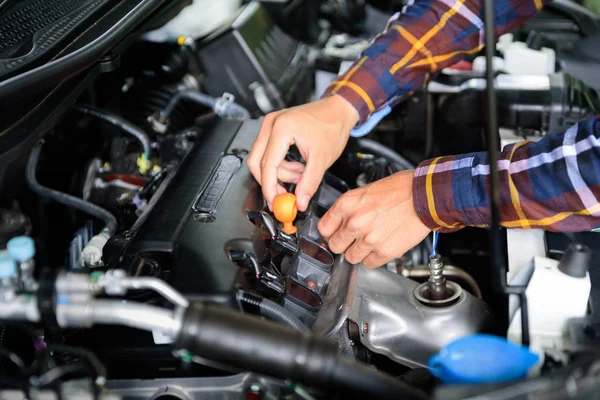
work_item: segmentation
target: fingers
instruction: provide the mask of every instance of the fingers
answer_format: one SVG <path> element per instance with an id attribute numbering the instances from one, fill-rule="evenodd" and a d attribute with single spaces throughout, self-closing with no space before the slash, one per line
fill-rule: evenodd
<path id="1" fill-rule="evenodd" d="M 364 264 L 367 268 L 372 269 L 380 267 L 393 260 L 402 256 L 408 249 L 405 248 L 405 243 L 410 242 L 410 238 L 405 238 L 399 242 L 395 242 L 393 238 L 384 241 L 376 246 L 374 251 L 369 254 L 363 261 Z"/>
<path id="2" fill-rule="evenodd" d="M 342 195 L 319 222 L 318 228 L 322 236 L 328 240 L 328 245 L 331 251 L 337 254 L 344 253 L 355 241 L 361 237 L 361 228 L 357 218 L 352 216 L 353 205 L 354 205 L 353 197 L 346 195 Z"/>
<path id="3" fill-rule="evenodd" d="M 378 253 L 372 252 L 363 260 L 363 264 L 369 269 L 374 269 L 379 267 L 385 264 L 390 261 L 391 261 L 392 258 L 387 259 L 386 257 L 381 257 Z"/>
<path id="4" fill-rule="evenodd" d="M 247 164 L 252 174 L 257 181 L 261 184 L 261 169 L 260 164 L 262 159 L 271 134 L 275 118 L 273 114 L 269 114 L 264 119 L 257 138 L 252 147 L 247 160 Z"/>
<path id="5" fill-rule="evenodd" d="M 344 216 L 342 212 L 340 204 L 343 200 L 341 198 L 331 207 L 319 221 L 317 227 L 321 235 L 324 239 L 328 241 L 332 236 L 341 226 L 344 220 Z"/>
<path id="6" fill-rule="evenodd" d="M 352 264 L 357 264 L 363 261 L 372 251 L 371 246 L 367 245 L 364 241 L 358 240 L 345 252 L 345 257 L 348 262 Z"/>
<path id="7" fill-rule="evenodd" d="M 278 171 L 284 160 L 289 148 L 294 142 L 291 138 L 281 135 L 271 135 L 271 136 L 267 145 L 261 162 L 261 183 L 264 195 L 269 205 L 272 204 L 274 198 L 279 192 L 278 185 Z"/>
<path id="8" fill-rule="evenodd" d="M 277 177 L 279 181 L 287 183 L 298 183 L 302 176 L 303 170 L 297 171 L 299 170 L 288 169 L 285 165 L 281 165 L 278 169 L 277 173 Z"/>
<path id="9" fill-rule="evenodd" d="M 342 225 L 342 227 L 336 231 L 328 242 L 328 246 L 331 251 L 336 254 L 341 254 L 346 252 L 346 251 L 355 241 L 357 239 L 355 234 L 349 230 L 345 228 L 345 225 Z"/>
<path id="10" fill-rule="evenodd" d="M 281 168 L 283 168 L 287 169 L 291 171 L 304 172 L 306 166 L 303 163 L 294 161 L 292 162 L 285 160 L 281 163 Z"/>
<path id="11" fill-rule="evenodd" d="M 311 198 L 312 198 L 318 189 L 325 172 L 326 168 L 320 160 L 316 160 L 312 157 L 307 160 L 307 164 L 300 180 L 296 188 L 295 193 L 297 200 L 297 206 L 300 211 L 305 211 Z"/>

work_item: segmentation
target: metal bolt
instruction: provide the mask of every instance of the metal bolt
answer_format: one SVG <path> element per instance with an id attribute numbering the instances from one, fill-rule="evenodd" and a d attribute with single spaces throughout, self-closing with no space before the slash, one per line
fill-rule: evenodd
<path id="1" fill-rule="evenodd" d="M 106 62 L 111 61 L 118 57 L 116 53 L 111 52 L 101 57 L 99 61 L 102 62 Z"/>
<path id="2" fill-rule="evenodd" d="M 246 149 L 235 148 L 231 150 L 231 154 L 233 155 L 240 156 L 244 156 L 249 154 L 249 151 Z"/>
<path id="3" fill-rule="evenodd" d="M 369 325 L 368 323 L 363 321 L 362 323 L 361 321 L 361 336 L 365 336 L 369 331 Z"/>

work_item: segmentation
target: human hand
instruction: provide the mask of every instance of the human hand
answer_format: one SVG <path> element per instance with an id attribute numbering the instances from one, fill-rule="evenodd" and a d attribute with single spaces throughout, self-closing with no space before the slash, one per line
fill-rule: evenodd
<path id="1" fill-rule="evenodd" d="M 295 192 L 297 200 L 297 208 L 301 211 L 305 211 L 311 198 L 315 193 L 326 171 L 341 154 L 346 145 L 351 130 L 358 121 L 358 113 L 350 103 L 338 96 L 331 96 L 311 103 L 268 114 L 265 118 L 258 136 L 252 148 L 247 161 L 250 171 L 262 187 L 263 193 L 270 207 L 275 196 L 286 191 L 277 181 L 297 184 Z M 306 163 L 306 167 L 302 163 L 285 161 L 285 157 L 290 147 L 295 144 Z"/>
<path id="2" fill-rule="evenodd" d="M 414 171 L 402 171 L 358 189 L 350 191 L 341 196 L 318 223 L 318 228 L 322 236 L 327 240 L 330 250 L 337 254 L 345 253 L 346 260 L 353 264 L 364 263 L 367 268 L 376 268 L 385 264 L 393 259 L 398 258 L 420 242 L 431 232 L 422 222 L 414 209 L 412 187 Z"/>

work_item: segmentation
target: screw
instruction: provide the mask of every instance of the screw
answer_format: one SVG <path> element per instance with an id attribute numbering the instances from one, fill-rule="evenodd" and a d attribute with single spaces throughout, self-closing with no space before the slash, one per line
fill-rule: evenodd
<path id="1" fill-rule="evenodd" d="M 231 152 L 232 155 L 240 156 L 244 156 L 250 153 L 249 152 L 247 149 L 243 149 L 235 148 L 236 149 L 232 149 Z"/>
<path id="2" fill-rule="evenodd" d="M 117 59 L 117 54 L 112 52 L 101 57 L 100 62 L 108 62 L 114 60 L 116 57 Z"/>
<path id="3" fill-rule="evenodd" d="M 365 336 L 369 331 L 369 324 L 366 322 L 361 322 L 361 336 Z"/>

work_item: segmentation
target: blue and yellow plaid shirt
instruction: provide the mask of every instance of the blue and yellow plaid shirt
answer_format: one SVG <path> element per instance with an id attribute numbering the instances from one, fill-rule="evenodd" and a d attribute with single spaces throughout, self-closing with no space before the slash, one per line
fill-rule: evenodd
<path id="1" fill-rule="evenodd" d="M 465 55 L 477 53 L 483 48 L 483 0 L 418 0 L 390 21 L 385 32 L 377 37 L 354 64 L 350 70 L 331 84 L 323 96 L 337 94 L 349 101 L 359 112 L 360 124 L 364 124 L 373 114 L 402 100 L 424 86 L 431 75 L 458 62 Z M 500 156 L 499 165 L 501 181 L 501 224 L 506 227 L 519 228 L 539 228 L 557 231 L 581 231 L 600 226 L 600 119 L 593 118 L 581 122 L 564 133 L 550 135 L 536 143 L 522 142 L 506 147 Z M 416 210 L 424 223 L 432 229 L 444 232 L 454 231 L 467 226 L 487 227 L 491 222 L 489 192 L 489 166 L 487 153 L 475 153 L 464 155 L 443 157 L 423 162 L 414 170 L 413 195 Z M 496 36 L 513 30 L 535 15 L 550 0 L 494 0 Z"/>

